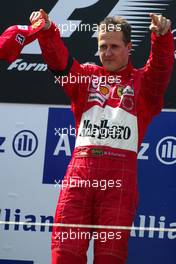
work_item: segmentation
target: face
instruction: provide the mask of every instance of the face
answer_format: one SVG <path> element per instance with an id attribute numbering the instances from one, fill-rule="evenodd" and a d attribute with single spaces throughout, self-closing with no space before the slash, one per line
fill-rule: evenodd
<path id="1" fill-rule="evenodd" d="M 100 60 L 102 64 L 107 71 L 118 71 L 124 69 L 128 63 L 129 53 L 131 49 L 131 42 L 127 44 L 123 41 L 123 33 L 124 32 L 120 31 L 100 32 L 102 31 L 99 32 L 98 40 L 98 44 Z"/>

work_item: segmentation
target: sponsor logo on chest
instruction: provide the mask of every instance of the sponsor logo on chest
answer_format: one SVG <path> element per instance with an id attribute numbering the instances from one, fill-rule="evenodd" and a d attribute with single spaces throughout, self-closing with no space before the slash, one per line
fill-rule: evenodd
<path id="1" fill-rule="evenodd" d="M 129 126 L 115 125 L 108 125 L 108 119 L 100 120 L 100 125 L 91 123 L 92 122 L 88 119 L 87 119 L 83 121 L 83 126 L 79 136 L 86 137 L 95 137 L 99 139 L 105 139 L 109 138 L 116 139 L 122 139 L 127 140 L 130 138 L 131 134 L 131 130 Z"/>
<path id="2" fill-rule="evenodd" d="M 123 86 L 120 82 L 119 76 L 114 77 L 112 76 L 103 76 L 97 77 L 99 76 L 93 76 L 90 85 L 88 89 L 89 94 L 88 97 L 88 102 L 97 102 L 102 106 L 110 100 L 116 100 L 118 103 L 117 107 L 121 101 L 123 107 L 127 110 L 132 110 L 134 106 L 134 90 L 131 85 L 123 84 Z M 112 77 L 110 82 L 107 83 L 107 77 L 109 81 L 109 77 Z"/>

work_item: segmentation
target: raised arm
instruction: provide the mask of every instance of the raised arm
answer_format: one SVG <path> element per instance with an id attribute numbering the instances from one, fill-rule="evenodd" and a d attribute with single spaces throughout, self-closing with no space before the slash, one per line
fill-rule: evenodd
<path id="1" fill-rule="evenodd" d="M 54 23 L 53 24 L 49 18 L 48 14 L 45 13 L 43 9 L 40 9 L 40 11 L 32 12 L 31 16 L 30 17 L 31 24 L 35 23 L 35 22 L 41 18 L 44 18 L 46 23 L 43 29 L 43 31 L 38 38 L 39 42 L 42 52 L 43 57 L 49 68 L 50 69 L 54 71 L 64 71 L 67 66 L 69 55 L 67 48 L 65 47 L 63 42 L 61 39 L 59 30 Z"/>
<path id="2" fill-rule="evenodd" d="M 173 67 L 174 59 L 174 43 L 173 36 L 170 29 L 171 25 L 171 20 L 167 19 L 161 15 L 150 14 L 151 18 L 151 23 L 150 28 L 152 32 L 151 37 L 151 50 L 149 58 L 144 68 L 143 69 L 143 73 L 141 89 L 140 93 L 141 93 L 148 107 L 148 113 L 152 116 L 160 112 L 163 106 L 163 100 L 164 92 L 168 85 L 171 75 Z"/>
<path id="3" fill-rule="evenodd" d="M 78 92 L 80 89 L 81 84 L 77 77 L 80 75 L 91 75 L 92 73 L 93 67 L 86 65 L 81 64 L 75 59 L 70 55 L 68 50 L 61 39 L 60 32 L 57 26 L 52 22 L 50 20 L 47 14 L 41 9 L 40 11 L 34 12 L 30 15 L 30 20 L 33 25 L 38 19 L 44 18 L 46 22 L 43 30 L 40 34 L 38 38 L 43 57 L 49 68 L 53 73 L 56 77 L 59 83 L 64 86 L 66 92 L 69 96 L 73 98 L 73 96 L 78 96 Z M 70 79 L 72 74 L 75 78 L 76 82 L 71 84 L 68 77 L 68 83 L 63 83 L 64 77 L 69 75 Z"/>

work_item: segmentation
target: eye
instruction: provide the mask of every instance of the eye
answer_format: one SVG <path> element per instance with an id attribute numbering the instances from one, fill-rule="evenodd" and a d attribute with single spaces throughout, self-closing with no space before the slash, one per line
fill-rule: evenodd
<path id="1" fill-rule="evenodd" d="M 101 51 L 105 51 L 107 49 L 107 45 L 103 44 L 99 46 L 99 50 Z"/>
<path id="2" fill-rule="evenodd" d="M 112 49 L 116 49 L 120 47 L 116 44 L 112 44 L 111 47 Z"/>

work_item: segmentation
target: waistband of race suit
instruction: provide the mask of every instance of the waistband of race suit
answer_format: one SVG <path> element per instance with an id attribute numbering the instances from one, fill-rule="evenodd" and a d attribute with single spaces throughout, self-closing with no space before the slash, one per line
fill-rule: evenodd
<path id="1" fill-rule="evenodd" d="M 103 157 L 126 158 L 132 155 L 133 157 L 137 155 L 136 154 L 135 152 L 119 149 L 115 149 L 108 147 L 94 146 L 90 146 L 88 147 L 78 147 L 74 149 L 74 157 Z"/>

